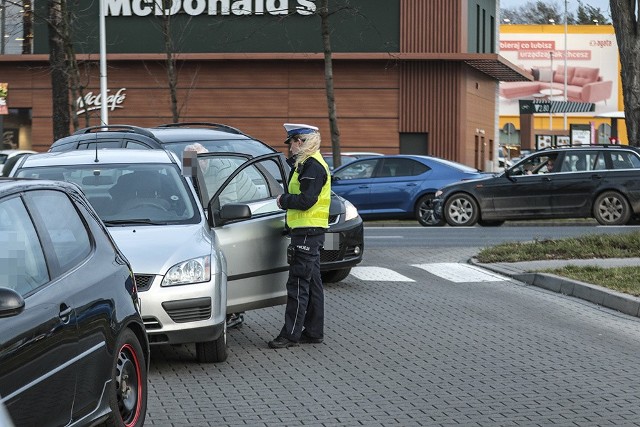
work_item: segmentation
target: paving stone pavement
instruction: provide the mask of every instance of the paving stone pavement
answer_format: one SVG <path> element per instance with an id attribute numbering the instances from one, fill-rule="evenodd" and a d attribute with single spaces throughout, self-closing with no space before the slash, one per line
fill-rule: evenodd
<path id="1" fill-rule="evenodd" d="M 447 426 L 454 425 L 503 426 L 556 425 L 567 426 L 640 425 L 640 363 L 640 320 L 595 305 L 511 280 L 485 283 L 448 283 L 411 265 L 432 262 L 465 262 L 479 250 L 472 248 L 449 250 L 422 248 L 408 249 L 368 250 L 363 266 L 382 266 L 417 280 L 413 282 L 360 281 L 352 276 L 340 283 L 326 285 L 326 342 L 275 351 L 265 345 L 281 328 L 284 306 L 248 312 L 244 326 L 229 331 L 229 360 L 221 364 L 197 364 L 193 346 L 153 347 L 149 380 L 149 401 L 146 425 L 163 426 Z"/>

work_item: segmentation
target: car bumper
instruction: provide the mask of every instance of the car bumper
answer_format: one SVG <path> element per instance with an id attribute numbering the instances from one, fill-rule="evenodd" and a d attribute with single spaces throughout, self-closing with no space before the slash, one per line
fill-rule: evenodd
<path id="1" fill-rule="evenodd" d="M 328 249 L 327 237 L 325 242 L 326 248 L 322 250 L 320 255 L 321 259 L 320 271 L 327 271 L 348 268 L 356 265 L 362 261 L 364 249 L 364 230 L 362 218 L 358 218 L 344 223 L 332 225 L 329 229 L 327 233 L 334 233 L 338 240 L 337 249 Z"/>
<path id="2" fill-rule="evenodd" d="M 217 339 L 220 334 L 220 326 L 226 322 L 226 289 L 222 289 L 222 280 L 221 273 L 212 274 L 212 280 L 208 282 L 176 286 L 164 287 L 160 286 L 163 276 L 159 275 L 153 276 L 151 285 L 139 287 L 138 295 L 141 301 L 141 313 L 149 339 L 150 344 L 177 344 L 210 341 Z M 137 283 L 142 276 L 136 274 Z"/>

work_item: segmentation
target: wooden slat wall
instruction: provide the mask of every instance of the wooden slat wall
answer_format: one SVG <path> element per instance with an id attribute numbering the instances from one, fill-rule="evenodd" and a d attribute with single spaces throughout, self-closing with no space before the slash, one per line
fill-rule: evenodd
<path id="1" fill-rule="evenodd" d="M 331 146 L 322 61 L 198 61 L 181 62 L 178 89 L 182 121 L 205 121 L 229 124 L 280 149 L 285 151 L 283 122 L 311 123 L 319 126 L 323 137 L 323 151 L 329 151 Z M 399 68 L 380 60 L 376 61 L 334 61 L 334 68 L 337 106 L 341 135 L 341 146 L 343 151 L 376 151 L 392 154 L 398 152 L 398 94 Z M 110 93 L 126 87 L 126 98 L 122 108 L 109 112 L 109 123 L 152 126 L 171 121 L 165 73 L 161 61 L 109 61 L 108 78 Z M 32 108 L 32 148 L 38 151 L 46 151 L 52 142 L 52 116 L 50 76 L 39 67 L 23 69 L 12 64 L 5 68 L 0 64 L 0 75 L 9 82 L 9 104 L 11 108 Z M 95 66 L 88 91 L 99 94 L 99 79 Z M 96 109 L 93 113 L 90 125 L 98 125 L 99 113 Z M 79 125 L 85 126 L 84 115 Z"/>
<path id="2" fill-rule="evenodd" d="M 461 64 L 453 62 L 408 62 L 402 65 L 400 97 L 400 131 L 412 133 L 429 133 L 429 154 L 450 159 L 458 159 L 459 143 L 462 135 L 461 128 L 461 123 L 464 119 L 461 113 L 463 109 L 461 97 Z"/>
<path id="3" fill-rule="evenodd" d="M 466 9 L 462 5 L 463 0 L 401 0 L 400 11 L 401 20 L 400 31 L 400 50 L 404 53 L 455 53 L 462 52 L 463 31 L 460 29 L 462 17 L 466 15 Z"/>

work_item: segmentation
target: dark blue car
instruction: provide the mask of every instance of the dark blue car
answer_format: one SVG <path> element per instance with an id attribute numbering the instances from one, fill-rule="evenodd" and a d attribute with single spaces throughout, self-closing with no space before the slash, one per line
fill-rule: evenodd
<path id="1" fill-rule="evenodd" d="M 355 205 L 363 219 L 417 219 L 422 226 L 442 225 L 444 221 L 436 219 L 433 215 L 432 200 L 437 190 L 445 185 L 463 180 L 479 178 L 487 175 L 475 169 L 462 164 L 430 156 L 410 155 L 386 155 L 359 159 L 335 169 L 332 174 L 332 190 Z"/>

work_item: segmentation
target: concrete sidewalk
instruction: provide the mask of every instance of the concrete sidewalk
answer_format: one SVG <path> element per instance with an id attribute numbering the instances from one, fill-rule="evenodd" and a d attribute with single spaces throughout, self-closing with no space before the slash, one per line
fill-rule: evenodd
<path id="1" fill-rule="evenodd" d="M 507 263 L 480 263 L 474 257 L 468 261 L 472 264 L 515 279 L 531 285 L 567 295 L 577 297 L 614 310 L 640 318 L 640 298 L 629 295 L 596 285 L 582 282 L 547 273 L 539 273 L 540 270 L 559 268 L 569 265 L 580 266 L 594 266 L 606 268 L 628 266 L 640 266 L 640 258 L 583 259 L 563 260 L 535 261 Z"/>

